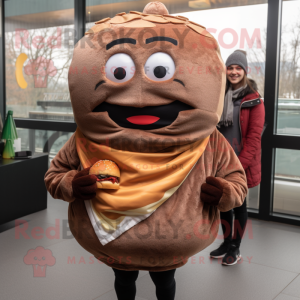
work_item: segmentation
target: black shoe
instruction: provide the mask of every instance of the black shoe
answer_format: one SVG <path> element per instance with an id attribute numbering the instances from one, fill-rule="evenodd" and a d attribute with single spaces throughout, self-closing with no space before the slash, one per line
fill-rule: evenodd
<path id="1" fill-rule="evenodd" d="M 222 265 L 226 265 L 228 266 L 235 265 L 241 258 L 240 250 L 238 249 L 240 248 L 233 244 L 232 244 L 229 250 L 222 260 Z"/>
<path id="2" fill-rule="evenodd" d="M 224 257 L 229 250 L 231 245 L 232 244 L 228 241 L 224 241 L 220 246 L 219 248 L 211 252 L 210 253 L 210 257 L 215 258 L 219 258 Z"/>

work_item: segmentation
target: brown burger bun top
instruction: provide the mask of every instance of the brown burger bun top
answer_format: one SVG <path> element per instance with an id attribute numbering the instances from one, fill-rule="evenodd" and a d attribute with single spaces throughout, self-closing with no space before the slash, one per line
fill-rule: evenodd
<path id="1" fill-rule="evenodd" d="M 108 175 L 116 177 L 120 177 L 120 171 L 117 165 L 117 164 L 112 161 L 108 160 L 100 160 L 97 162 L 90 168 L 89 172 L 90 176 L 91 174 L 98 175 Z"/>

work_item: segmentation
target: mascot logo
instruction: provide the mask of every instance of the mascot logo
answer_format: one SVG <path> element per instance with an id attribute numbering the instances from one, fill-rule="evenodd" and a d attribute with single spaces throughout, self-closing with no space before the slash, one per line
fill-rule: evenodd
<path id="1" fill-rule="evenodd" d="M 47 266 L 53 266 L 56 262 L 56 258 L 52 255 L 52 251 L 48 249 L 44 249 L 46 248 L 39 246 L 34 249 L 30 249 L 25 256 L 23 260 L 26 265 L 32 265 L 33 269 L 33 277 L 46 277 L 46 270 Z"/>
<path id="2" fill-rule="evenodd" d="M 22 73 L 23 66 L 28 57 L 27 56 L 25 53 L 21 53 L 18 57 L 16 61 L 16 74 L 15 72 L 17 82 L 19 86 L 23 89 L 25 89 L 27 87 L 27 83 L 25 79 L 24 80 L 23 71 Z"/>

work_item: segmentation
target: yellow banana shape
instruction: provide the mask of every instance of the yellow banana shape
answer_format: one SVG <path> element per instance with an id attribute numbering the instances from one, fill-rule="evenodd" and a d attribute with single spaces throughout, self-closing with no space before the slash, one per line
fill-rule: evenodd
<path id="1" fill-rule="evenodd" d="M 18 57 L 16 61 L 16 69 L 15 73 L 17 82 L 19 86 L 23 89 L 24 89 L 27 87 L 27 83 L 24 78 L 23 73 L 23 67 L 24 63 L 27 59 L 28 58 L 26 54 L 25 53 L 21 53 Z"/>

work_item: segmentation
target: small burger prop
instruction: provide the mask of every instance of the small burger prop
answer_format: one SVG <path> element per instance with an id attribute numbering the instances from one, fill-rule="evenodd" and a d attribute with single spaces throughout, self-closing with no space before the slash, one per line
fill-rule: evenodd
<path id="1" fill-rule="evenodd" d="M 120 171 L 117 165 L 117 164 L 110 160 L 100 160 L 97 162 L 90 168 L 89 173 L 91 175 L 95 175 L 97 176 L 97 180 L 96 184 L 99 189 L 119 189 Z"/>

